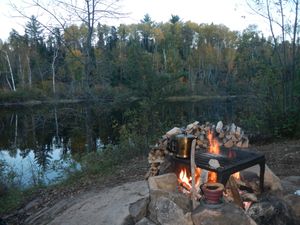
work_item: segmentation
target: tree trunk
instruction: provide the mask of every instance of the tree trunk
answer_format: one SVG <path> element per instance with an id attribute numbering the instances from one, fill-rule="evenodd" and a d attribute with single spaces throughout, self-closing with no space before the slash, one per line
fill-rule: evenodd
<path id="1" fill-rule="evenodd" d="M 31 69 L 29 56 L 27 54 L 26 59 L 27 57 L 28 69 L 28 80 L 29 88 L 33 87 L 32 86 L 32 73 Z"/>
<path id="2" fill-rule="evenodd" d="M 15 83 L 14 78 L 14 77 L 10 61 L 8 54 L 6 51 L 2 51 L 5 53 L 7 62 L 9 67 L 11 79 L 11 85 L 8 85 L 13 89 L 11 90 L 16 91 Z"/>
<path id="3" fill-rule="evenodd" d="M 55 122 L 56 134 L 56 138 L 55 136 L 56 140 L 56 143 L 60 143 L 59 136 L 59 128 L 58 123 L 57 110 L 55 106 L 54 108 L 54 114 Z"/>
<path id="4" fill-rule="evenodd" d="M 56 75 L 55 70 L 55 65 L 56 59 L 58 55 L 58 48 L 56 49 L 55 50 L 53 54 L 52 62 L 51 66 L 52 70 L 52 79 L 53 93 L 55 96 L 56 92 L 55 79 Z"/>
<path id="5" fill-rule="evenodd" d="M 18 130 L 18 116 L 16 113 L 15 118 L 15 127 L 14 142 L 14 148 L 17 148 L 17 144 Z"/>
<path id="6" fill-rule="evenodd" d="M 166 72 L 167 68 L 167 60 L 166 53 L 165 49 L 163 49 L 163 53 L 164 63 L 164 69 Z"/>
<path id="7" fill-rule="evenodd" d="M 22 88 L 24 88 L 25 82 L 24 77 L 24 73 L 21 60 L 21 57 L 20 54 L 18 58 L 19 62 L 19 71 L 21 78 L 21 82 Z"/>

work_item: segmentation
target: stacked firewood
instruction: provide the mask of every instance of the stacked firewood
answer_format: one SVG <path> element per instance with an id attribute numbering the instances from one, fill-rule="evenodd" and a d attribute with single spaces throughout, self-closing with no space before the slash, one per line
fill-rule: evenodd
<path id="1" fill-rule="evenodd" d="M 186 127 L 191 127 L 191 129 L 187 129 L 187 133 L 195 135 L 197 138 L 197 144 L 199 147 L 208 148 L 209 142 L 207 136 L 208 138 L 208 132 L 212 133 L 215 139 L 217 139 L 219 146 L 223 146 L 227 148 L 237 147 L 242 148 L 248 148 L 249 144 L 249 140 L 248 139 L 246 135 L 245 137 L 244 131 L 233 123 L 225 126 L 223 125 L 222 121 L 219 121 L 216 126 L 213 124 L 207 122 L 206 124 L 200 125 L 196 124 L 197 122 L 193 123 L 194 126 L 192 127 L 191 124 Z"/>
<path id="2" fill-rule="evenodd" d="M 173 153 L 169 151 L 168 145 L 170 140 L 177 135 L 183 133 L 190 134 L 194 135 L 197 141 L 196 150 L 202 148 L 208 148 L 209 146 L 208 134 L 212 133 L 214 137 L 218 142 L 219 146 L 223 146 L 227 148 L 235 147 L 244 148 L 248 148 L 249 142 L 247 137 L 241 127 L 237 126 L 233 123 L 228 125 L 223 125 L 222 121 L 220 121 L 215 125 L 211 123 L 207 122 L 204 124 L 200 124 L 196 121 L 188 125 L 184 128 L 175 127 L 170 130 L 164 135 L 162 137 L 155 146 L 151 147 L 150 151 L 148 155 L 148 161 L 150 165 L 150 169 L 146 175 L 146 178 L 158 175 L 161 163 L 164 162 L 165 156 Z"/>

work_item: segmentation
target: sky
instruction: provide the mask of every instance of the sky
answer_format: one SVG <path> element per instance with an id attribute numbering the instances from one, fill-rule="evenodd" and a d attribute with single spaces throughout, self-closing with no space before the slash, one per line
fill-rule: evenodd
<path id="1" fill-rule="evenodd" d="M 116 26 L 122 23 L 128 24 L 133 23 L 138 23 L 147 12 L 153 21 L 158 22 L 167 22 L 171 17 L 171 15 L 178 15 L 183 22 L 190 21 L 198 23 L 207 23 L 222 24 L 233 30 L 241 31 L 247 28 L 248 25 L 253 24 L 257 24 L 259 29 L 267 33 L 267 23 L 261 20 L 261 18 L 250 13 L 250 9 L 246 6 L 244 0 L 121 0 L 120 4 L 122 12 L 129 13 L 127 18 L 123 18 L 118 20 L 108 21 L 104 21 L 108 25 L 114 25 Z M 0 0 L 0 37 L 4 42 L 8 38 L 10 31 L 13 29 L 17 30 L 20 34 L 24 34 L 24 26 L 28 20 L 15 17 L 18 13 L 9 5 L 9 0 Z M 22 5 L 22 0 L 13 0 L 12 2 L 17 5 Z M 32 15 L 38 15 L 36 11 L 32 11 Z M 30 0 L 25 1 L 30 2 Z"/>

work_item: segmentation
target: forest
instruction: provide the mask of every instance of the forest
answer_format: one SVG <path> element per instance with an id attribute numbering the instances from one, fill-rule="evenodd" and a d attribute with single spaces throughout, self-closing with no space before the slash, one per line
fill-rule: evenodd
<path id="1" fill-rule="evenodd" d="M 264 113 L 255 118 L 255 122 L 262 120 L 268 120 L 274 131 L 290 136 L 298 135 L 300 86 L 299 65 L 300 54 L 299 50 L 298 23 L 289 23 L 285 21 L 281 25 L 283 33 L 266 37 L 255 25 L 251 25 L 241 32 L 233 31 L 221 24 L 198 24 L 191 21 L 183 22 L 178 15 L 171 15 L 168 22 L 156 22 L 152 20 L 150 15 L 146 14 L 139 23 L 127 25 L 121 23 L 118 27 L 105 25 L 94 19 L 83 20 L 81 24 L 75 23 L 62 27 L 45 27 L 36 16 L 29 17 L 25 27 L 25 32 L 23 36 L 13 29 L 10 33 L 8 40 L 0 43 L 0 86 L 1 90 L 0 103 L 17 103 L 35 100 L 47 101 L 51 100 L 58 101 L 64 100 L 113 102 L 124 101 L 131 101 L 135 99 L 147 99 L 153 101 L 161 101 L 171 96 L 186 96 L 187 100 L 190 96 L 253 96 L 252 104 L 256 105 L 258 111 L 263 108 Z M 297 16 L 299 11 L 295 11 L 293 15 Z"/>

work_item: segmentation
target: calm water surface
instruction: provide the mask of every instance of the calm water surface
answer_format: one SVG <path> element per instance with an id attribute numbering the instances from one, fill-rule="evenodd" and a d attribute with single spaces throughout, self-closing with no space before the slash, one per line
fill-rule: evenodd
<path id="1" fill-rule="evenodd" d="M 118 143 L 120 127 L 126 123 L 131 114 L 127 111 L 134 111 L 136 106 L 118 107 L 112 107 L 108 105 L 77 104 L 73 105 L 67 105 L 48 105 L 32 107 L 24 107 L 4 108 L 0 109 L 0 162 L 5 163 L 6 167 L 16 172 L 18 175 L 15 179 L 18 184 L 22 186 L 29 186 L 40 182 L 47 184 L 55 182 L 64 178 L 66 173 L 80 169 L 80 164 L 78 160 L 78 155 L 82 155 L 90 151 L 100 151 L 108 143 Z M 221 119 L 224 122 L 234 122 L 246 129 L 249 123 L 245 122 L 245 118 L 249 118 L 253 112 L 251 105 L 243 104 L 238 100 L 208 100 L 210 101 L 192 102 L 170 102 L 162 104 L 152 105 L 149 109 L 145 108 L 138 111 L 140 115 L 147 118 L 147 123 L 139 124 L 139 129 L 143 129 L 142 125 L 156 127 L 155 132 L 160 129 L 161 133 L 155 134 L 158 138 L 162 133 L 175 126 L 182 127 L 196 120 L 203 122 L 207 121 L 216 122 Z"/>

